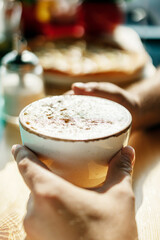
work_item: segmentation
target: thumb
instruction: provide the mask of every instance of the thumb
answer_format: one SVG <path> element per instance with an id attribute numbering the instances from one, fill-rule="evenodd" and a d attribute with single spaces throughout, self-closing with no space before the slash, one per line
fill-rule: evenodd
<path id="1" fill-rule="evenodd" d="M 128 146 L 126 147 L 121 149 L 113 158 L 110 162 L 109 164 L 107 177 L 105 182 L 100 191 L 106 192 L 109 189 L 113 187 L 124 180 L 125 178 L 128 182 L 129 179 L 129 183 L 131 186 L 131 178 L 133 167 L 135 160 L 135 151 L 132 147 Z"/>
<path id="2" fill-rule="evenodd" d="M 35 154 L 26 147 L 24 146 L 18 145 L 14 145 L 12 148 L 12 153 L 18 165 L 19 170 L 22 176 L 24 181 L 31 191 L 34 196 L 55 196 L 55 195 L 62 199 L 64 198 L 64 194 L 60 194 L 63 193 L 65 188 L 65 197 L 69 196 L 68 198 L 70 201 L 70 191 L 71 193 L 72 191 L 73 195 L 79 196 L 78 194 L 79 188 L 77 187 L 51 172 L 49 170 L 38 158 Z"/>

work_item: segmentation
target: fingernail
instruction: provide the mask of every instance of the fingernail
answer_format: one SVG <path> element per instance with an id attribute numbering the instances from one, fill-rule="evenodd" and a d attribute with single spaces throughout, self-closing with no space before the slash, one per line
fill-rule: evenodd
<path id="1" fill-rule="evenodd" d="M 78 82 L 72 85 L 74 86 L 72 87 L 83 88 L 85 87 L 85 84 L 80 82 Z"/>

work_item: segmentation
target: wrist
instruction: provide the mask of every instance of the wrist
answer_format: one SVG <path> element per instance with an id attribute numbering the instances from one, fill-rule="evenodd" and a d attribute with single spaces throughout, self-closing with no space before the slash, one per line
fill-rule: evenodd
<path id="1" fill-rule="evenodd" d="M 142 116 L 141 105 L 141 101 L 139 96 L 138 95 L 134 95 L 132 98 L 131 108 L 132 120 L 132 129 L 134 130 L 138 130 L 136 129 L 140 128 Z"/>

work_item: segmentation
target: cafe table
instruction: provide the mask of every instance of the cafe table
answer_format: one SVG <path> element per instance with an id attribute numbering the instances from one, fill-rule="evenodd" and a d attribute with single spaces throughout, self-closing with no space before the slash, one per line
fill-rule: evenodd
<path id="1" fill-rule="evenodd" d="M 133 176 L 133 187 L 136 199 L 135 203 L 136 219 L 137 223 L 139 240 L 160 240 L 160 126 L 156 126 L 156 127 L 131 133 L 129 144 L 135 148 L 136 152 L 136 161 Z M 0 122 L 0 240 L 25 240 L 25 233 L 23 227 L 23 221 L 26 211 L 26 206 L 29 195 L 29 190 L 25 184 L 17 168 L 16 162 L 15 162 L 11 153 L 12 144 L 21 143 L 19 128 L 19 126 L 8 123 Z M 48 90 L 48 95 L 61 94 L 66 90 L 57 88 L 52 89 L 49 85 Z M 136 91 L 136 83 L 132 83 L 129 87 Z M 148 72 L 153 72 L 153 66 L 150 65 Z M 149 78 L 144 80 L 149 82 Z"/>
<path id="2" fill-rule="evenodd" d="M 132 133 L 130 139 L 129 144 L 135 148 L 136 152 L 136 160 L 133 177 L 133 186 L 136 199 L 135 208 L 136 206 L 136 219 L 138 228 L 139 240 L 160 240 L 160 127 L 158 127 Z M 16 143 L 21 143 L 19 128 L 17 125 L 6 123 L 1 123 L 0 157 L 0 240 L 21 240 L 25 239 L 25 233 L 23 229 L 23 220 L 26 210 L 26 205 L 29 195 L 29 191 L 23 181 L 21 176 L 18 171 L 16 163 L 13 159 L 11 152 L 12 145 Z"/>

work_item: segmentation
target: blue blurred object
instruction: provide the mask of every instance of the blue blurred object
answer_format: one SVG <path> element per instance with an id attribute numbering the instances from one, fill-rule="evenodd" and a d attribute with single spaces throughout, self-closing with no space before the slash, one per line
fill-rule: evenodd
<path id="1" fill-rule="evenodd" d="M 139 35 L 143 43 L 146 50 L 150 55 L 153 61 L 153 64 L 156 66 L 160 65 L 160 0 L 144 0 L 138 1 L 140 0 L 135 0 L 126 4 L 125 9 L 126 7 L 126 25 L 134 29 Z"/>
<path id="2" fill-rule="evenodd" d="M 149 40 L 143 40 L 143 43 L 146 50 L 150 55 L 152 59 L 154 66 L 156 66 L 156 67 L 160 65 L 160 39 L 155 40 L 151 40 L 147 39 Z"/>
<path id="3" fill-rule="evenodd" d="M 2 117 L 3 106 L 4 104 L 3 105 L 4 102 L 2 96 L 0 96 L 0 141 L 3 135 L 5 124 L 5 123 Z"/>

